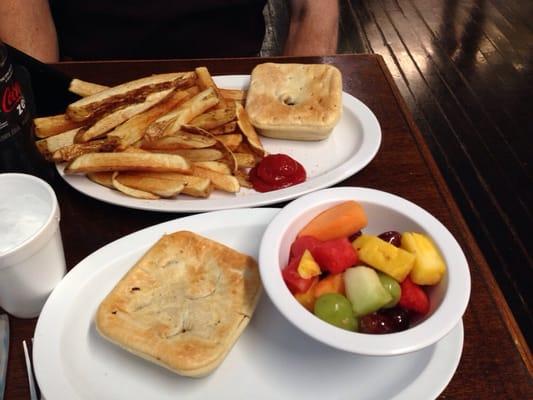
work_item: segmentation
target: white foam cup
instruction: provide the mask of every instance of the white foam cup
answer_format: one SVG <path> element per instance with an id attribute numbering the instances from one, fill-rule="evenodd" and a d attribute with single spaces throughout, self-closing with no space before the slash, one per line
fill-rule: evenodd
<path id="1" fill-rule="evenodd" d="M 33 318 L 38 316 L 48 296 L 66 273 L 66 267 L 59 225 L 60 212 L 56 196 L 50 185 L 44 181 L 31 175 L 15 173 L 0 174 L 0 307 L 14 316 L 21 318 Z"/>

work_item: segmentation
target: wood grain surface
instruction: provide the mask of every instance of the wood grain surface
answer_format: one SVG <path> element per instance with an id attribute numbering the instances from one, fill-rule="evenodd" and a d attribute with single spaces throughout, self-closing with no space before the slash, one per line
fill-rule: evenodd
<path id="1" fill-rule="evenodd" d="M 439 219 L 457 238 L 468 259 L 472 278 L 472 292 L 469 306 L 464 317 L 465 339 L 462 357 L 458 370 L 440 398 L 467 399 L 524 399 L 533 397 L 533 386 L 531 376 L 531 355 L 492 275 L 490 268 L 476 244 L 431 155 L 381 57 L 373 55 L 341 55 L 321 58 L 278 58 L 273 61 L 285 62 L 328 63 L 336 65 L 343 72 L 344 90 L 360 99 L 375 113 L 381 126 L 383 138 L 381 147 L 375 159 L 365 169 L 336 186 L 364 186 L 386 191 L 403 197 L 421 206 Z M 39 174 L 53 186 L 59 201 L 62 215 L 61 228 L 67 263 L 69 269 L 100 247 L 127 234 L 151 225 L 179 217 L 184 214 L 158 213 L 128 209 L 103 203 L 78 193 L 59 177 L 52 165 Z M 68 63 L 55 66 L 70 76 L 108 85 L 154 73 L 191 69 L 205 64 L 213 74 L 238 74 L 249 73 L 255 64 L 269 59 L 236 59 L 83 63 Z M 10 318 L 12 330 L 6 393 L 6 400 L 28 398 L 28 390 L 21 341 L 32 337 L 36 321 Z M 54 92 L 49 92 L 49 102 L 56 102 Z M 58 101 L 58 112 L 65 106 Z"/>
<path id="2" fill-rule="evenodd" d="M 382 55 L 428 146 L 482 252 L 491 263 L 491 269 L 529 345 L 533 346 L 533 298 L 530 283 L 533 279 L 533 248 L 529 240 L 532 222 L 533 184 L 533 127 L 530 115 L 530 105 L 533 98 L 533 69 L 531 46 L 533 39 L 533 1 L 522 0 L 340 0 L 344 10 L 341 17 L 339 52 L 362 52 Z M 350 32 L 350 27 L 356 27 L 356 33 Z"/>

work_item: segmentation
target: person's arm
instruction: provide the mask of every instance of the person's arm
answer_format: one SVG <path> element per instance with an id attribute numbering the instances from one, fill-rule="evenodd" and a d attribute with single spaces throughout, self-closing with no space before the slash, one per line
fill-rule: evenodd
<path id="1" fill-rule="evenodd" d="M 339 11 L 338 0 L 290 0 L 290 11 L 291 15 L 288 35 L 284 49 L 284 55 L 298 56 L 335 54 L 337 49 L 338 31 Z"/>
<path id="2" fill-rule="evenodd" d="M 48 0 L 0 0 L 0 39 L 4 42 L 44 62 L 53 62 L 58 61 L 59 56 L 56 30 L 49 7 Z"/>

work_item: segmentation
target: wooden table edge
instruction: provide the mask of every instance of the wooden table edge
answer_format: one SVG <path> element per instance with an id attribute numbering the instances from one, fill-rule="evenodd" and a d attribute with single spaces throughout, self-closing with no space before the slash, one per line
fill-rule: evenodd
<path id="1" fill-rule="evenodd" d="M 530 375 L 533 375 L 533 359 L 528 345 L 520 329 L 486 260 L 478 246 L 476 241 L 451 194 L 447 185 L 422 135 L 415 122 L 409 109 L 381 55 L 375 54 L 377 60 L 385 76 L 415 140 L 420 151 L 446 204 L 458 227 L 463 240 L 464 245 L 468 246 L 468 250 L 474 260 L 479 266 L 484 279 L 490 289 L 490 293 L 498 307 L 498 310 L 507 327 L 509 333 Z"/>

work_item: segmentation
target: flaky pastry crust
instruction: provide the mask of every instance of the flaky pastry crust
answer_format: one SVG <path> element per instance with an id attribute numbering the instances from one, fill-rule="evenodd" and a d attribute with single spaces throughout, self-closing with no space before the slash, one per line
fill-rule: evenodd
<path id="1" fill-rule="evenodd" d="M 145 359 L 158 364 L 178 374 L 193 377 L 203 376 L 211 372 L 221 363 L 248 323 L 254 311 L 261 292 L 261 287 L 257 265 L 254 259 L 219 243 L 186 230 L 163 236 L 128 272 L 101 303 L 96 316 L 96 326 L 99 333 L 112 342 Z"/>
<path id="2" fill-rule="evenodd" d="M 288 64 L 264 63 L 255 67 L 251 75 L 251 80 L 246 102 L 246 110 L 252 123 L 262 135 L 278 138 L 306 140 L 319 140 L 327 137 L 340 118 L 342 110 L 342 80 L 340 72 L 336 67 L 325 64 Z"/>

